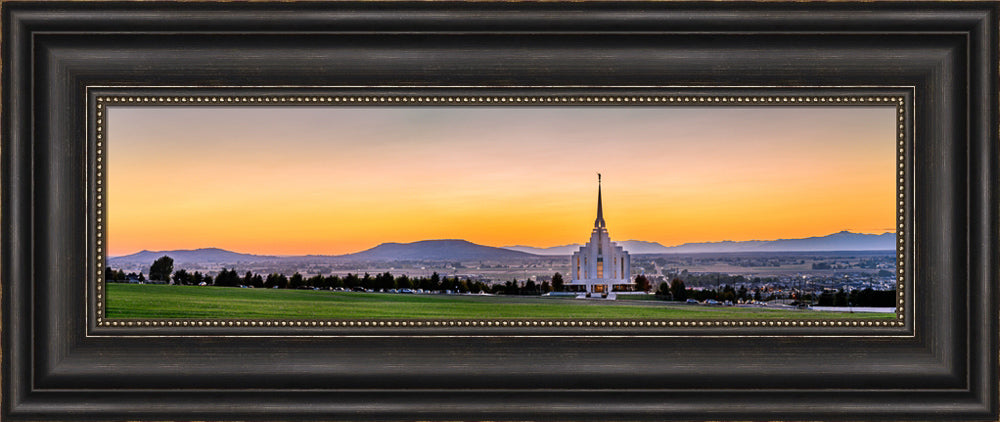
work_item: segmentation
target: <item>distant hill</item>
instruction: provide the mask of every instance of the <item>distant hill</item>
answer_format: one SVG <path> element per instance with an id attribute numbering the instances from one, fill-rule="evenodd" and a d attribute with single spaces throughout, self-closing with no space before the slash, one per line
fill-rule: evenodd
<path id="1" fill-rule="evenodd" d="M 676 246 L 663 248 L 663 252 L 640 252 L 643 253 L 692 253 L 715 252 L 801 252 L 836 251 L 894 250 L 896 239 L 894 233 L 874 234 L 865 234 L 843 231 L 829 235 L 797 239 L 760 240 L 746 241 L 731 241 L 696 243 L 689 243 Z"/>
<path id="2" fill-rule="evenodd" d="M 174 260 L 175 264 L 182 263 L 226 263 L 249 262 L 276 258 L 273 256 L 246 254 L 239 253 L 217 248 L 200 248 L 202 249 L 186 250 L 154 251 L 145 250 L 133 254 L 108 258 L 109 263 L 137 262 L 150 264 L 155 260 L 165 255 L 170 257 Z"/>
<path id="3" fill-rule="evenodd" d="M 175 264 L 222 264 L 247 263 L 267 261 L 282 262 L 300 262 L 307 261 L 314 262 L 375 261 L 409 260 L 420 261 L 457 261 L 529 259 L 538 257 L 537 255 L 475 244 L 464 240 L 428 240 L 409 243 L 384 243 L 367 250 L 350 254 L 334 256 L 315 255 L 293 256 L 270 256 L 238 253 L 217 248 L 205 248 L 192 250 L 144 251 L 128 255 L 108 258 L 109 264 L 116 266 L 124 264 L 140 264 L 149 265 L 155 260 L 166 255 L 174 259 Z"/>
<path id="4" fill-rule="evenodd" d="M 568 245 L 556 246 L 544 248 L 539 248 L 528 246 L 505 246 L 504 249 L 523 252 L 537 255 L 550 256 L 566 256 L 571 255 L 584 245 L 578 244 L 570 244 Z M 614 242 L 632 254 L 654 253 L 664 253 L 665 247 L 658 243 L 633 240 Z"/>
<path id="5" fill-rule="evenodd" d="M 660 243 L 634 240 L 619 241 L 615 242 L 631 254 L 690 253 L 764 252 L 801 252 L 834 251 L 892 250 L 896 241 L 894 233 L 874 234 L 862 234 L 843 231 L 838 233 L 822 236 L 798 239 L 789 239 L 690 243 L 674 246 L 664 246 Z M 540 255 L 570 255 L 582 245 L 573 244 L 546 248 L 536 248 L 528 246 L 515 246 L 503 247 L 507 249 Z"/>
<path id="6" fill-rule="evenodd" d="M 454 260 L 458 261 L 479 260 L 498 260 L 534 258 L 538 256 L 527 253 L 500 248 L 479 245 L 464 240 L 449 239 L 445 240 L 428 240 L 409 243 L 384 243 L 367 250 L 351 254 L 339 256 L 341 258 L 375 261 L 400 260 Z"/>
<path id="7" fill-rule="evenodd" d="M 506 246 L 502 248 L 504 249 L 537 255 L 550 256 L 571 255 L 583 245 L 580 244 L 570 244 L 568 245 L 556 246 L 544 248 L 539 248 L 528 246 L 523 246 L 519 245 L 515 246 Z"/>
<path id="8" fill-rule="evenodd" d="M 666 247 L 659 243 L 635 240 L 628 240 L 624 241 L 615 242 L 625 250 L 631 254 L 646 254 L 665 253 L 666 249 L 668 253 L 670 248 Z"/>

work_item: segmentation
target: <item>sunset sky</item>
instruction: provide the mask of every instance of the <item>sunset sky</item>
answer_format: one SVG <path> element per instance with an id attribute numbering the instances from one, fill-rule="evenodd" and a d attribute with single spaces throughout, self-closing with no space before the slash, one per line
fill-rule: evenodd
<path id="1" fill-rule="evenodd" d="M 825 235 L 843 230 L 866 233 L 892 232 L 894 219 L 894 106 L 648 107 L 482 107 L 196 106 L 132 107 L 108 106 L 108 252 L 110 257 L 139 251 L 217 247 L 239 252 L 278 255 L 351 253 L 383 243 L 458 238 L 490 246 L 526 245 L 541 247 L 587 242 L 595 218 L 598 171 L 603 175 L 604 214 L 612 240 L 646 240 L 669 246 L 690 242 L 791 238 Z"/>

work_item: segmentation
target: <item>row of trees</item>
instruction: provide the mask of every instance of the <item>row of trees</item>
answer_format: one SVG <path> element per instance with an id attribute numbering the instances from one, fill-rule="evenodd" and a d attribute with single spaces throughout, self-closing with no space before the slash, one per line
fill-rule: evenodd
<path id="1" fill-rule="evenodd" d="M 551 280 L 538 283 L 532 280 L 519 281 L 515 279 L 501 283 L 490 284 L 456 277 L 442 277 L 436 272 L 426 277 L 410 277 L 406 275 L 394 276 L 388 272 L 372 275 L 368 272 L 363 275 L 349 273 L 345 276 L 331 275 L 315 275 L 307 278 L 297 272 L 289 276 L 278 273 L 272 273 L 265 276 L 248 271 L 241 275 L 234 269 L 223 268 L 215 277 L 196 271 L 192 272 L 182 269 L 172 272 L 172 259 L 165 256 L 155 261 L 150 271 L 150 279 L 163 281 L 170 280 L 179 285 L 199 285 L 203 284 L 225 287 L 234 287 L 243 286 L 261 288 L 302 289 L 302 288 L 383 290 L 402 289 L 419 289 L 427 291 L 451 291 L 460 293 L 477 292 L 512 295 L 538 295 L 555 291 L 563 291 L 565 287 L 561 273 L 556 273 Z M 108 281 L 126 281 L 126 275 L 120 270 L 115 271 L 107 267 Z M 648 287 L 648 281 L 640 275 L 639 283 Z"/>
<path id="2" fill-rule="evenodd" d="M 523 282 L 519 282 L 515 279 L 501 284 L 498 283 L 491 286 L 489 291 L 494 294 L 517 295 L 538 295 L 554 291 L 552 285 L 547 280 L 539 284 L 531 280 L 527 280 Z"/>
<path id="3" fill-rule="evenodd" d="M 139 273 L 131 272 L 126 274 L 123 270 L 119 269 L 117 270 L 113 270 L 108 266 L 105 271 L 105 280 L 110 282 L 117 281 L 125 281 L 131 279 L 141 281 L 145 281 L 145 277 L 141 271 Z"/>
<path id="4" fill-rule="evenodd" d="M 373 275 L 368 272 L 362 275 L 349 273 L 342 277 L 338 275 L 314 275 L 310 277 L 306 277 L 297 272 L 289 276 L 278 273 L 272 273 L 265 276 L 248 271 L 242 275 L 238 274 L 235 270 L 223 269 L 216 277 L 214 286 L 244 286 L 260 288 L 278 288 L 297 289 L 308 288 L 335 289 L 339 288 L 348 289 L 382 290 L 403 289 L 420 289 L 432 291 L 441 290 L 449 290 L 457 292 L 472 292 L 489 291 L 489 287 L 484 283 L 456 277 L 442 277 L 436 272 L 427 277 L 410 277 L 406 275 L 394 276 L 388 272 Z"/>
<path id="5" fill-rule="evenodd" d="M 515 279 L 506 282 L 489 285 L 485 283 L 456 277 L 442 277 L 436 272 L 427 277 L 411 278 L 405 275 L 394 276 L 388 272 L 373 275 L 366 273 L 362 276 L 348 273 L 345 277 L 316 275 L 306 278 L 297 272 L 290 277 L 283 274 L 273 273 L 266 275 L 258 274 L 248 271 L 241 275 L 234 269 L 223 268 L 215 277 L 198 271 L 190 272 L 184 269 L 173 271 L 173 259 L 168 256 L 163 256 L 155 260 L 150 268 L 150 280 L 159 281 L 171 281 L 179 285 L 199 285 L 203 284 L 226 287 L 245 286 L 259 288 L 310 288 L 333 289 L 337 288 L 375 290 L 410 289 L 421 289 L 427 291 L 486 292 L 511 295 L 538 295 L 555 291 L 560 292 L 565 290 L 565 283 L 561 273 L 555 273 L 551 280 L 538 283 L 532 280 L 519 281 Z M 106 271 L 106 281 L 123 281 L 129 278 L 136 279 L 133 274 L 126 275 L 122 270 L 112 270 L 109 266 Z M 646 292 L 649 288 L 649 281 L 643 274 L 636 278 L 637 290 Z M 138 280 L 145 281 L 140 272 Z"/>
<path id="6" fill-rule="evenodd" d="M 164 256 L 155 260 L 150 269 L 149 279 L 152 281 L 169 281 L 173 268 L 173 259 L 168 256 Z M 147 280 L 141 271 L 139 273 L 131 272 L 127 274 L 122 269 L 114 270 L 110 267 L 106 267 L 104 275 L 106 281 L 111 282 L 117 281 L 136 280 L 141 282 Z"/>
<path id="7" fill-rule="evenodd" d="M 722 301 L 729 301 L 736 302 L 740 300 L 747 301 L 752 300 L 762 300 L 761 290 L 756 289 L 752 292 L 742 285 L 738 290 L 729 285 L 725 285 L 721 290 L 707 289 L 697 289 L 687 288 L 683 280 L 679 278 L 674 278 L 670 284 L 664 282 L 659 285 L 655 295 L 665 300 L 684 301 L 688 299 L 694 299 L 700 301 L 711 299 Z"/>
<path id="8" fill-rule="evenodd" d="M 725 285 L 720 290 L 710 289 L 695 289 L 686 287 L 684 281 L 678 278 L 674 278 L 669 285 L 665 282 L 660 284 L 655 295 L 665 300 L 684 301 L 688 299 L 694 299 L 698 301 L 704 301 L 710 299 L 721 301 L 729 301 L 734 302 L 755 300 L 757 301 L 773 299 L 765 294 L 759 289 L 750 290 L 743 286 L 737 289 L 730 285 Z"/>
<path id="9" fill-rule="evenodd" d="M 727 285 L 737 285 L 748 284 L 752 285 L 773 284 L 781 282 L 777 277 L 754 277 L 750 278 L 742 275 L 733 275 L 715 272 L 709 273 L 690 273 L 685 269 L 678 273 L 666 270 L 661 271 L 667 279 L 678 279 L 685 283 L 685 285 L 693 287 Z"/>
<path id="10" fill-rule="evenodd" d="M 316 275 L 306 278 L 297 272 L 290 277 L 283 274 L 273 273 L 267 275 L 255 274 L 249 271 L 241 275 L 234 269 L 223 268 L 215 277 L 195 271 L 191 273 L 183 269 L 173 271 L 173 259 L 168 256 L 162 256 L 154 261 L 150 268 L 150 280 L 159 281 L 172 281 L 179 285 L 199 285 L 203 284 L 227 287 L 245 286 L 259 288 L 310 288 L 333 289 L 337 288 L 375 290 L 410 289 L 421 289 L 427 291 L 486 292 L 498 294 L 521 295 L 537 295 L 555 291 L 564 291 L 565 287 L 564 279 L 560 273 L 555 273 L 550 282 L 546 280 L 539 284 L 531 280 L 519 282 L 515 279 L 506 282 L 489 285 L 485 283 L 456 277 L 442 277 L 436 272 L 427 277 L 410 278 L 406 275 L 394 276 L 388 272 L 373 275 L 366 273 L 362 276 L 349 273 L 345 277 Z M 108 267 L 106 271 L 108 281 L 124 281 L 128 277 L 120 270 L 115 271 Z M 649 290 L 649 283 L 645 276 L 640 275 L 636 281 L 639 290 Z"/>
<path id="11" fill-rule="evenodd" d="M 308 288 L 332 289 L 337 288 L 375 290 L 408 289 L 420 289 L 430 291 L 481 292 L 512 293 L 516 290 L 520 294 L 528 294 L 542 290 L 551 291 L 546 282 L 541 286 L 535 286 L 533 282 L 519 283 L 515 280 L 504 285 L 489 286 L 485 283 L 456 277 L 442 277 L 436 272 L 429 276 L 411 278 L 406 275 L 394 276 L 389 272 L 373 275 L 366 273 L 362 276 L 349 273 L 343 277 L 336 275 L 315 275 L 307 278 L 297 272 L 289 277 L 284 274 L 272 273 L 265 276 L 248 271 L 241 275 L 234 269 L 223 268 L 215 277 L 196 271 L 192 273 L 184 269 L 173 271 L 173 259 L 168 256 L 164 256 L 154 261 L 150 269 L 150 281 L 171 281 L 180 285 L 199 285 L 203 284 L 226 287 L 287 288 L 293 289 Z M 124 281 L 130 278 L 145 281 L 140 272 L 137 279 L 133 273 L 126 274 L 121 270 L 114 270 L 108 266 L 105 277 L 107 281 Z M 516 289 L 508 287 L 517 285 Z"/>
<path id="12" fill-rule="evenodd" d="M 758 288 L 751 291 L 744 286 L 737 289 L 729 285 L 724 286 L 721 290 L 707 289 L 695 289 L 687 288 L 681 279 L 676 278 L 669 283 L 661 283 L 656 292 L 657 296 L 665 300 L 684 301 L 690 298 L 700 301 L 711 299 L 722 301 L 728 300 L 733 302 L 755 300 L 755 301 L 770 300 L 775 298 Z M 870 287 L 862 290 L 853 290 L 847 293 L 842 289 L 835 292 L 831 291 L 825 291 L 817 297 L 808 293 L 801 298 L 811 302 L 815 301 L 817 306 L 849 306 L 872 307 L 894 307 L 895 291 L 891 290 L 875 290 Z"/>
<path id="13" fill-rule="evenodd" d="M 216 282 L 209 274 L 203 274 L 198 271 L 189 274 L 186 270 L 181 269 L 174 273 L 173 274 L 172 279 L 175 284 L 186 285 L 199 285 L 204 282 L 207 285 L 211 285 Z"/>
<path id="14" fill-rule="evenodd" d="M 683 281 L 676 277 L 670 284 L 664 282 L 659 285 L 656 294 L 659 298 L 666 300 L 685 301 L 687 298 L 687 290 Z"/>

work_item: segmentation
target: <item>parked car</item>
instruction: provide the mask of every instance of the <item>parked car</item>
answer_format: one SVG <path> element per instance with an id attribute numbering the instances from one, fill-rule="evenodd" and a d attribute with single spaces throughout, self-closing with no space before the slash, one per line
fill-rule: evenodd
<path id="1" fill-rule="evenodd" d="M 693 299 L 687 299 L 685 303 L 688 304 L 699 304 L 699 302 L 697 300 Z"/>

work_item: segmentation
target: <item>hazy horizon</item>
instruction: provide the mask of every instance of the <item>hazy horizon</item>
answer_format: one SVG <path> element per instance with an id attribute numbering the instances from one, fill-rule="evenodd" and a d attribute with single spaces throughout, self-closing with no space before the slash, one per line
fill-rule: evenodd
<path id="1" fill-rule="evenodd" d="M 468 241 L 464 239 L 450 238 L 442 239 L 424 239 L 406 242 L 387 241 L 378 243 L 365 248 L 340 254 L 303 253 L 289 254 L 278 254 L 254 251 L 234 250 L 214 246 L 180 247 L 168 249 L 156 249 L 145 248 L 114 255 L 109 254 L 108 258 L 126 256 L 145 251 L 149 252 L 184 250 L 191 251 L 195 250 L 218 249 L 243 254 L 273 256 L 340 255 L 345 255 L 364 251 L 383 244 L 406 244 L 427 241 L 444 241 L 453 240 Z M 688 244 L 736 242 L 790 240 L 828 236 L 846 231 L 825 234 L 793 239 L 751 239 L 739 241 L 734 241 L 729 239 L 694 242 L 689 242 L 681 244 L 664 244 L 660 242 L 637 239 L 611 240 L 615 243 L 630 242 L 644 242 L 657 243 L 667 248 L 687 245 Z M 498 248 L 523 247 L 543 249 L 585 244 L 585 241 L 571 243 L 543 246 L 519 244 L 492 245 L 475 243 L 479 245 Z M 891 233 L 892 230 L 880 233 L 871 233 L 849 232 L 853 234 L 872 235 L 876 236 Z M 890 248 L 886 250 L 894 250 Z"/>
<path id="2" fill-rule="evenodd" d="M 895 108 L 891 106 L 532 107 L 510 106 L 460 107 L 407 106 L 403 107 L 277 106 L 216 107 L 200 106 L 111 106 L 107 111 L 108 255 L 127 255 L 127 251 L 197 249 L 198 245 L 265 255 L 340 255 L 372 248 L 388 239 L 401 244 L 430 239 L 461 239 L 484 245 L 562 245 L 587 242 L 596 213 L 597 171 L 603 174 L 604 215 L 612 239 L 645 239 L 668 246 L 689 243 L 814 237 L 839 232 L 878 233 L 895 231 Z"/>

